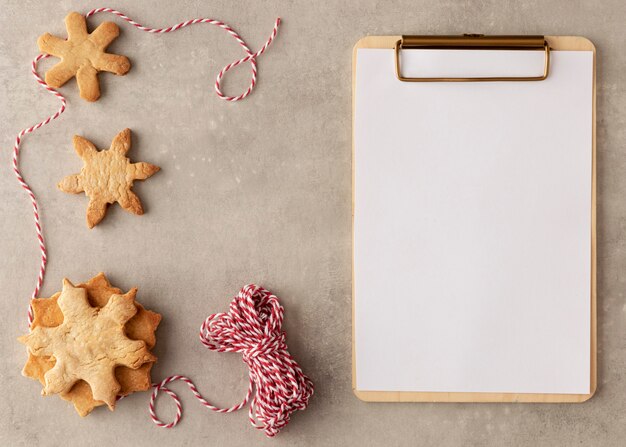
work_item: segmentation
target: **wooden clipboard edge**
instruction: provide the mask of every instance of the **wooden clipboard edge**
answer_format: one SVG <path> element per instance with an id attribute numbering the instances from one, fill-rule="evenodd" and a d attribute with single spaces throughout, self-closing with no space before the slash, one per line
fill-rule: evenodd
<path id="1" fill-rule="evenodd" d="M 356 388 L 355 304 L 354 295 L 354 207 L 355 203 L 354 188 L 355 184 L 354 157 L 354 123 L 357 51 L 361 48 L 393 48 L 400 36 L 366 36 L 358 41 L 353 48 L 352 67 L 352 261 L 352 388 L 356 397 L 366 402 L 416 402 L 495 403 L 582 403 L 593 397 L 597 390 L 597 226 L 596 135 L 596 47 L 590 40 L 581 36 L 545 36 L 552 50 L 585 51 L 593 51 L 592 126 L 592 182 L 591 237 L 591 282 L 590 286 L 591 304 L 591 326 L 590 393 L 586 394 L 501 393 L 437 392 L 400 392 L 378 391 L 361 391 Z"/>

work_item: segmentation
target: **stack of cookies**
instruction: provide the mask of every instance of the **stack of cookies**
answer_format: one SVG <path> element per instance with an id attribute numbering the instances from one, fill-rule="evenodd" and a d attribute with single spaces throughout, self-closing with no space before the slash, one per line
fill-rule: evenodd
<path id="1" fill-rule="evenodd" d="M 132 289 L 126 293 L 111 285 L 104 274 L 100 273 L 85 283 L 74 286 L 68 280 L 64 280 L 63 290 L 49 298 L 36 298 L 31 301 L 34 315 L 30 334 L 21 337 L 20 341 L 27 345 L 29 356 L 22 375 L 41 381 L 43 387 L 42 395 L 56 394 L 73 403 L 80 416 L 87 416 L 94 408 L 106 404 L 113 411 L 117 399 L 137 391 L 147 391 L 151 385 L 150 371 L 157 358 L 150 352 L 155 343 L 155 331 L 161 319 L 160 315 L 146 309 L 134 299 L 138 289 Z"/>

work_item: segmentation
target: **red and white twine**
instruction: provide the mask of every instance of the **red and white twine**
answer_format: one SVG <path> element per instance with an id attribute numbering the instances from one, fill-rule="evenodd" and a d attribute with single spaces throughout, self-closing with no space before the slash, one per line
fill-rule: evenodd
<path id="1" fill-rule="evenodd" d="M 249 368 L 249 384 L 247 392 L 242 402 L 230 408 L 222 408 L 214 406 L 204 399 L 191 380 L 184 376 L 174 375 L 154 385 L 149 407 L 151 417 L 157 426 L 169 428 L 175 426 L 182 416 L 182 405 L 176 394 L 165 386 L 177 380 L 185 382 L 199 401 L 210 410 L 220 413 L 229 413 L 242 409 L 249 401 L 249 420 L 255 428 L 263 430 L 268 437 L 274 437 L 288 423 L 293 412 L 306 409 L 309 400 L 313 393 L 313 384 L 288 351 L 282 326 L 284 309 L 280 304 L 277 297 L 264 288 L 251 284 L 242 288 L 230 304 L 229 312 L 210 315 L 200 327 L 200 341 L 210 350 L 221 352 L 238 352 L 243 354 L 243 360 Z M 167 393 L 174 400 L 176 407 L 176 416 L 172 422 L 166 423 L 160 420 L 156 414 L 154 404 L 160 391 Z"/>
<path id="2" fill-rule="evenodd" d="M 173 375 L 154 385 L 149 407 L 151 418 L 158 427 L 171 428 L 179 422 L 182 416 L 182 405 L 177 395 L 166 385 L 179 380 L 185 382 L 199 401 L 210 410 L 220 413 L 229 413 L 241 409 L 250 401 L 249 418 L 253 426 L 264 431 L 267 436 L 273 437 L 288 423 L 292 412 L 305 409 L 313 392 L 313 385 L 287 350 L 285 334 L 282 330 L 283 308 L 276 297 L 266 290 L 255 285 L 248 285 L 241 290 L 231 303 L 229 312 L 214 314 L 208 317 L 201 327 L 200 340 L 208 349 L 220 352 L 240 352 L 249 369 L 249 386 L 243 401 L 230 408 L 216 407 L 204 399 L 191 380 L 184 376 Z M 199 18 L 182 22 L 167 28 L 148 28 L 134 21 L 119 11 L 109 8 L 98 8 L 87 12 L 86 17 L 103 12 L 114 14 L 139 29 L 151 33 L 169 33 L 200 22 L 218 26 L 230 34 L 245 51 L 246 56 L 225 66 L 217 75 L 214 87 L 217 94 L 221 99 L 232 102 L 244 99 L 251 93 L 257 83 L 257 69 L 256 58 L 265 52 L 276 37 L 281 18 L 276 20 L 272 33 L 261 49 L 253 53 L 239 35 L 228 25 L 218 20 Z M 22 175 L 19 166 L 20 146 L 25 135 L 33 132 L 59 117 L 66 110 L 66 100 L 62 94 L 47 85 L 37 72 L 37 65 L 40 60 L 48 58 L 49 54 L 40 54 L 32 61 L 31 71 L 38 84 L 60 100 L 61 106 L 55 113 L 44 120 L 23 130 L 17 135 L 13 149 L 12 168 L 19 183 L 29 196 L 33 210 L 35 226 L 41 257 L 38 278 L 31 297 L 37 297 L 43 282 L 47 263 L 47 253 L 36 196 Z M 221 89 L 221 81 L 226 72 L 245 62 L 249 62 L 251 67 L 251 82 L 246 91 L 237 96 L 226 96 Z M 164 392 L 174 399 L 177 414 L 172 422 L 166 423 L 158 418 L 155 411 L 155 402 L 159 392 Z M 33 321 L 33 310 L 29 305 L 28 314 L 29 327 Z"/>
<path id="3" fill-rule="evenodd" d="M 235 30 L 225 23 L 218 20 L 203 18 L 192 19 L 166 28 L 152 28 L 146 27 L 136 22 L 119 11 L 109 8 L 98 8 L 92 10 L 86 14 L 87 18 L 95 14 L 103 12 L 111 13 L 121 18 L 135 27 L 146 32 L 159 34 L 173 32 L 188 26 L 200 23 L 204 23 L 220 27 L 233 37 L 245 51 L 247 56 L 225 66 L 217 75 L 214 88 L 217 94 L 220 98 L 228 101 L 237 101 L 245 98 L 251 93 L 256 84 L 257 71 L 256 58 L 265 52 L 272 43 L 277 34 L 281 19 L 277 17 L 272 33 L 261 49 L 255 53 L 252 52 L 244 41 Z M 223 94 L 220 83 L 225 73 L 237 66 L 246 62 L 250 62 L 251 70 L 251 83 L 245 92 L 239 95 L 234 97 Z"/>
<path id="4" fill-rule="evenodd" d="M 59 117 L 65 110 L 66 106 L 66 100 L 60 93 L 47 85 L 37 72 L 37 62 L 50 56 L 46 54 L 40 54 L 32 61 L 31 68 L 32 73 L 38 83 L 49 92 L 57 97 L 61 101 L 61 105 L 57 112 L 40 122 L 32 126 L 22 130 L 17 136 L 14 144 L 12 160 L 12 168 L 19 183 L 29 196 L 33 210 L 35 228 L 41 256 L 41 260 L 36 285 L 32 294 L 32 298 L 37 297 L 43 281 L 45 273 L 47 261 L 47 252 L 40 219 L 38 204 L 35 196 L 32 190 L 23 177 L 19 168 L 19 163 L 20 147 L 23 137 L 27 134 L 31 133 L 55 119 Z M 28 314 L 29 327 L 33 320 L 33 312 L 32 307 L 29 303 Z"/>
<path id="5" fill-rule="evenodd" d="M 217 95 L 222 99 L 231 102 L 242 100 L 250 94 L 256 85 L 257 79 L 257 67 L 256 58 L 265 52 L 272 43 L 277 34 L 281 19 L 277 19 L 271 34 L 261 49 L 254 54 L 245 42 L 233 28 L 223 22 L 214 19 L 198 18 L 179 23 L 168 28 L 152 28 L 146 27 L 136 22 L 121 12 L 110 8 L 97 8 L 88 12 L 85 17 L 89 18 L 95 14 L 104 12 L 114 14 L 142 31 L 159 34 L 173 32 L 190 25 L 204 23 L 217 26 L 224 30 L 236 40 L 246 53 L 246 57 L 226 65 L 217 75 L 214 87 Z M 61 105 L 57 112 L 38 123 L 19 132 L 15 140 L 12 159 L 12 168 L 19 183 L 29 196 L 33 210 L 35 227 L 41 256 L 41 260 L 36 285 L 31 296 L 37 298 L 44 279 L 47 261 L 47 253 L 36 195 L 22 176 L 19 166 L 20 147 L 24 136 L 35 131 L 60 116 L 66 110 L 66 100 L 62 94 L 47 85 L 37 72 L 37 65 L 40 60 L 48 58 L 49 54 L 40 54 L 32 61 L 31 71 L 38 84 L 55 96 L 61 101 Z M 251 67 L 251 81 L 249 87 L 241 94 L 237 96 L 226 96 L 221 89 L 221 81 L 226 72 L 245 62 L 249 62 Z M 29 327 L 33 320 L 33 311 L 29 304 L 28 315 Z"/>

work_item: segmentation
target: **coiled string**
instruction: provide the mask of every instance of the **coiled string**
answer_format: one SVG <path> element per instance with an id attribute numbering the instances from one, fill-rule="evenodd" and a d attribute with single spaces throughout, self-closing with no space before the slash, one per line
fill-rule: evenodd
<path id="1" fill-rule="evenodd" d="M 208 349 L 219 352 L 237 352 L 242 354 L 243 360 L 249 368 L 249 384 L 247 392 L 242 402 L 230 408 L 220 408 L 209 403 L 200 393 L 191 380 L 184 376 L 177 375 L 169 377 L 154 386 L 149 406 L 150 414 L 155 424 L 161 427 L 170 428 L 176 425 L 182 417 L 182 405 L 176 394 L 167 387 L 169 383 L 179 380 L 185 382 L 202 405 L 213 411 L 220 413 L 229 413 L 242 409 L 250 400 L 249 413 L 249 420 L 254 427 L 264 431 L 269 438 L 279 433 L 288 423 L 293 412 L 306 409 L 314 390 L 313 384 L 288 351 L 282 326 L 284 309 L 280 304 L 277 297 L 264 288 L 251 284 L 243 287 L 230 304 L 229 312 L 210 315 L 200 327 L 200 340 Z M 177 409 L 175 419 L 169 423 L 162 422 L 156 414 L 154 404 L 160 391 L 166 392 L 174 401 Z M 257 391 L 251 401 L 253 390 Z"/>

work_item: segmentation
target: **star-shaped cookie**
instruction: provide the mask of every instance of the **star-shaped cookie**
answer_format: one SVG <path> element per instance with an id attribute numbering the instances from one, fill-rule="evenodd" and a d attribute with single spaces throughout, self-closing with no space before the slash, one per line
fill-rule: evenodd
<path id="1" fill-rule="evenodd" d="M 87 211 L 87 223 L 89 228 L 93 228 L 104 218 L 108 204 L 117 202 L 126 210 L 137 215 L 143 214 L 143 208 L 140 200 L 131 190 L 134 180 L 144 180 L 160 170 L 158 166 L 143 162 L 131 163 L 126 154 L 131 145 L 131 129 L 125 129 L 115 137 L 109 149 L 100 151 L 88 140 L 80 136 L 74 136 L 73 143 L 76 152 L 84 160 L 84 165 L 79 174 L 74 174 L 66 177 L 58 184 L 58 188 L 64 192 L 73 193 L 84 192 L 90 199 Z"/>
<path id="2" fill-rule="evenodd" d="M 65 279 L 63 290 L 52 297 L 32 300 L 34 319 L 30 334 L 19 339 L 28 346 L 29 358 L 23 370 L 25 376 L 40 380 L 44 386 L 43 394 L 59 393 L 62 398 L 73 402 L 80 415 L 85 417 L 95 407 L 107 403 L 112 410 L 117 395 L 126 395 L 136 391 L 142 391 L 150 388 L 150 370 L 156 358 L 147 350 L 155 344 L 154 332 L 160 321 L 160 315 L 146 310 L 134 300 L 136 288 L 122 295 L 120 290 L 111 286 L 105 276 L 101 273 L 86 283 L 75 287 Z"/>
<path id="3" fill-rule="evenodd" d="M 62 60 L 45 73 L 45 81 L 50 87 L 59 88 L 72 78 L 76 77 L 81 97 L 88 101 L 96 101 L 100 96 L 100 88 L 97 73 L 103 71 L 110 72 L 120 76 L 126 74 L 130 68 L 130 63 L 127 57 L 104 52 L 106 48 L 119 34 L 119 29 L 117 25 L 111 22 L 105 22 L 99 25 L 90 35 L 87 31 L 86 20 L 84 16 L 76 12 L 71 12 L 65 19 L 68 38 L 65 40 L 47 33 L 39 37 L 38 46 L 42 52 L 61 58 Z"/>

